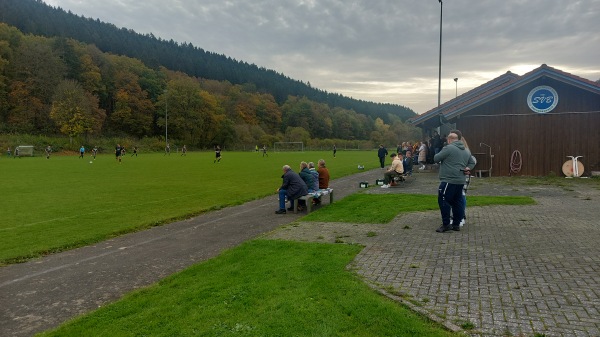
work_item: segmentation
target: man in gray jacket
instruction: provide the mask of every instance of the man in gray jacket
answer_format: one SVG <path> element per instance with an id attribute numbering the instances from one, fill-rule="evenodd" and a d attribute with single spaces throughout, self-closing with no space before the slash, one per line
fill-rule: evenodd
<path id="1" fill-rule="evenodd" d="M 463 189 L 465 182 L 465 174 L 469 174 L 470 170 L 474 168 L 475 163 L 470 152 L 459 139 L 459 136 L 455 133 L 451 132 L 447 137 L 448 144 L 438 153 L 434 157 L 434 162 L 441 163 L 439 173 L 440 184 L 438 190 L 438 204 L 441 212 L 442 220 L 442 226 L 435 231 L 442 233 L 452 230 L 459 231 L 460 229 L 459 223 L 464 218 L 464 206 Z M 452 211 L 452 220 L 450 217 L 450 211 Z"/>

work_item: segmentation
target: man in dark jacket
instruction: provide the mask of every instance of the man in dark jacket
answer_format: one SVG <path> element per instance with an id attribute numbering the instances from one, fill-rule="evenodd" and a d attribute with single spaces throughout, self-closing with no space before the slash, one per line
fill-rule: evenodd
<path id="1" fill-rule="evenodd" d="M 294 200 L 308 193 L 308 189 L 306 184 L 299 175 L 292 171 L 289 165 L 284 165 L 283 170 L 284 174 L 282 176 L 283 182 L 281 186 L 277 191 L 279 195 L 279 210 L 274 213 L 279 214 L 286 214 L 285 201 L 286 197 L 290 202 L 291 210 L 294 206 Z"/>
<path id="2" fill-rule="evenodd" d="M 386 148 L 385 148 L 383 144 L 380 144 L 379 147 L 378 151 L 378 155 L 380 163 L 380 167 L 383 169 L 385 165 L 385 158 L 388 154 L 388 152 Z"/>

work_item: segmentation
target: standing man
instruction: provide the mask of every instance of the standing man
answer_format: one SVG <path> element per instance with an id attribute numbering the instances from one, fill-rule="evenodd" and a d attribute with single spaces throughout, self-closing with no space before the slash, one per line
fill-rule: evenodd
<path id="1" fill-rule="evenodd" d="M 279 210 L 275 211 L 276 214 L 285 214 L 286 210 L 285 206 L 286 198 L 290 201 L 290 210 L 294 210 L 294 200 L 308 193 L 308 189 L 307 186 L 300 176 L 294 172 L 292 170 L 289 165 L 283 165 L 283 174 L 282 176 L 283 182 L 281 186 L 277 191 L 279 198 Z"/>
<path id="2" fill-rule="evenodd" d="M 333 157 L 335 158 L 336 156 L 337 148 L 335 144 L 333 146 Z"/>
<path id="3" fill-rule="evenodd" d="M 385 158 L 388 154 L 387 149 L 382 145 L 384 144 L 380 144 L 379 147 L 378 151 L 378 155 L 380 163 L 380 167 L 383 169 L 385 165 Z"/>
<path id="4" fill-rule="evenodd" d="M 165 149 L 165 154 L 164 154 L 165 156 L 168 155 L 170 156 L 170 145 L 171 144 L 167 143 Z"/>
<path id="5" fill-rule="evenodd" d="M 475 164 L 470 152 L 459 139 L 457 133 L 451 132 L 447 137 L 448 144 L 438 153 L 434 157 L 434 162 L 440 163 L 439 177 L 440 183 L 438 190 L 438 203 L 442 218 L 442 225 L 435 231 L 441 233 L 452 230 L 456 231 L 460 231 L 460 223 L 464 216 L 464 206 L 463 189 L 465 182 L 465 174 L 470 174 L 470 170 L 474 168 Z M 449 212 L 452 211 L 452 220 Z"/>
<path id="6" fill-rule="evenodd" d="M 97 146 L 94 146 L 92 150 L 92 156 L 95 161 L 97 154 L 98 151 Z"/>
<path id="7" fill-rule="evenodd" d="M 444 145 L 442 140 L 440 136 L 437 131 L 433 131 L 432 142 L 433 152 L 434 154 L 438 154 L 440 152 Z"/>
<path id="8" fill-rule="evenodd" d="M 266 145 L 263 145 L 262 151 L 263 153 L 262 157 L 264 157 L 266 155 L 268 158 L 267 149 Z"/>
<path id="9" fill-rule="evenodd" d="M 79 152 L 80 152 L 79 158 L 83 158 L 82 159 L 84 158 L 85 150 L 84 146 L 82 145 L 80 148 Z"/>
<path id="10" fill-rule="evenodd" d="M 183 145 L 182 150 L 181 156 L 186 156 L 187 154 L 187 149 L 186 145 Z"/>

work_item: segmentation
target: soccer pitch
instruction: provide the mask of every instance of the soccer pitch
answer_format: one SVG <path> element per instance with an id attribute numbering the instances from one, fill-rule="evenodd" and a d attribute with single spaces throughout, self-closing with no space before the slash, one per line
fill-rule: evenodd
<path id="1" fill-rule="evenodd" d="M 161 153 L 141 154 L 137 157 L 124 156 L 122 163 L 118 163 L 113 155 L 99 155 L 95 161 L 88 155 L 83 159 L 73 156 L 34 157 L 17 159 L 2 157 L 0 161 L 3 177 L 0 185 L 3 195 L 0 199 L 0 207 L 3 211 L 0 226 L 0 264 L 17 262 L 42 255 L 98 242 L 111 237 L 192 216 L 208 211 L 241 203 L 274 194 L 281 183 L 282 166 L 287 163 L 297 172 L 301 161 L 314 161 L 325 159 L 332 179 L 358 172 L 357 165 L 364 165 L 366 169 L 377 167 L 377 156 L 375 151 L 339 151 L 334 159 L 331 151 L 269 153 L 268 158 L 254 152 L 223 152 L 221 163 L 214 163 L 214 152 L 188 152 L 186 157 L 176 153 L 166 156 Z"/>

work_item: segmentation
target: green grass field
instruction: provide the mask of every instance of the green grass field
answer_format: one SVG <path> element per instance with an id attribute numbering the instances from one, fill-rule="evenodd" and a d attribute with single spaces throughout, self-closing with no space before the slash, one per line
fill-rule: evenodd
<path id="1" fill-rule="evenodd" d="M 0 265 L 22 261 L 49 253 L 73 248 L 101 241 L 117 235 L 142 229 L 274 194 L 281 183 L 282 165 L 288 164 L 297 171 L 301 160 L 317 162 L 321 158 L 326 160 L 332 179 L 358 172 L 357 165 L 362 164 L 367 169 L 378 166 L 375 151 L 338 151 L 337 157 L 333 159 L 331 151 L 270 153 L 268 158 L 254 152 L 224 152 L 220 163 L 213 163 L 214 152 L 189 152 L 186 158 L 174 153 L 169 156 L 161 154 L 141 154 L 137 157 L 125 156 L 120 165 L 112 155 L 103 155 L 94 160 L 88 156 L 84 159 L 73 156 L 54 156 L 48 160 L 42 157 L 16 159 L 4 157 L 0 158 L 0 167 L 2 171 L 0 207 L 3 211 L 0 226 Z"/>

